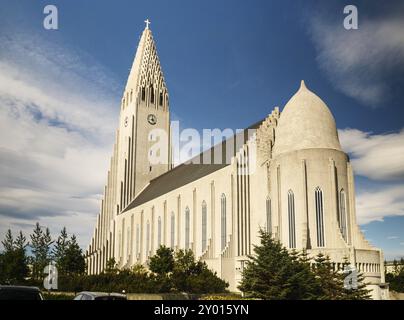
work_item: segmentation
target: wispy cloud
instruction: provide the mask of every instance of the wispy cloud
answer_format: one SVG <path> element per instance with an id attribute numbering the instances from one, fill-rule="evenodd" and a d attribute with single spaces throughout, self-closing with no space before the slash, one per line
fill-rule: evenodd
<path id="1" fill-rule="evenodd" d="M 27 232 L 36 221 L 51 228 L 54 233 L 59 232 L 63 224 L 78 235 L 82 245 L 87 245 L 99 206 L 100 192 L 105 181 L 109 157 L 111 153 L 118 112 L 117 83 L 109 72 L 84 53 L 73 51 L 45 41 L 34 35 L 26 37 L 16 33 L 11 37 L 0 34 L 0 238 L 7 228 L 17 227 Z"/>
<path id="2" fill-rule="evenodd" d="M 387 239 L 390 240 L 395 240 L 400 238 L 397 236 L 388 236 Z"/>
<path id="3" fill-rule="evenodd" d="M 339 130 L 339 137 L 344 150 L 351 155 L 355 173 L 375 180 L 404 180 L 404 130 L 395 133 L 379 134 L 373 134 L 368 132 L 364 132 L 356 129 Z"/>
<path id="4" fill-rule="evenodd" d="M 391 187 L 382 186 L 376 190 L 366 191 L 359 191 L 356 198 L 358 224 L 365 224 L 374 221 L 383 221 L 383 218 L 387 216 L 404 216 L 404 185 L 400 185 L 398 186 L 389 186 Z"/>
<path id="5" fill-rule="evenodd" d="M 311 12 L 309 20 L 309 31 L 317 52 L 317 60 L 320 67 L 325 73 L 335 87 L 346 95 L 356 99 L 365 105 L 380 106 L 391 98 L 392 90 L 389 86 L 392 82 L 392 74 L 400 70 L 404 70 L 404 38 L 401 33 L 404 29 L 403 6 L 399 5 L 393 13 L 371 18 L 362 15 L 359 7 L 359 30 L 345 30 L 342 23 L 343 19 L 341 14 L 338 19 L 331 19 L 329 14 L 315 14 Z"/>

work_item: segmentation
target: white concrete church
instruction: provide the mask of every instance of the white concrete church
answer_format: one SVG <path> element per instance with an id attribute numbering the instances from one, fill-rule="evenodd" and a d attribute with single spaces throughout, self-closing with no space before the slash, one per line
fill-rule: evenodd
<path id="1" fill-rule="evenodd" d="M 259 243 L 258 233 L 259 227 L 268 230 L 287 247 L 299 250 L 306 249 L 310 256 L 320 252 L 329 255 L 337 268 L 341 268 L 345 257 L 363 273 L 372 290 L 374 299 L 381 299 L 387 294 L 384 289 L 383 254 L 367 242 L 356 223 L 354 177 L 349 158 L 341 148 L 334 118 L 326 104 L 303 83 L 281 112 L 276 108 L 267 116 L 241 133 L 196 157 L 199 161 L 173 167 L 169 151 L 163 163 L 153 164 L 149 161 L 149 150 L 154 142 L 150 134 L 156 128 L 170 132 L 169 97 L 152 34 L 147 19 L 122 98 L 118 129 L 100 211 L 86 258 L 89 274 L 97 274 L 104 270 L 109 259 L 114 258 L 120 268 L 128 268 L 136 264 L 147 265 L 148 259 L 161 244 L 176 249 L 192 249 L 196 257 L 203 260 L 222 278 L 229 282 L 231 291 L 236 291 L 243 268 L 254 245 Z M 171 151 L 171 138 L 165 141 Z M 226 158 L 216 162 L 218 155 Z M 242 143 L 232 148 L 239 139 Z"/>

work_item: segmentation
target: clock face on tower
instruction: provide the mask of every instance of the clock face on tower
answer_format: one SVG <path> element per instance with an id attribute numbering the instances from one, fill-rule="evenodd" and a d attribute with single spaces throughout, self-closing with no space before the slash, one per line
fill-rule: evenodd
<path id="1" fill-rule="evenodd" d="M 155 125 L 157 122 L 157 118 L 154 114 L 150 114 L 147 116 L 147 120 L 151 125 Z"/>

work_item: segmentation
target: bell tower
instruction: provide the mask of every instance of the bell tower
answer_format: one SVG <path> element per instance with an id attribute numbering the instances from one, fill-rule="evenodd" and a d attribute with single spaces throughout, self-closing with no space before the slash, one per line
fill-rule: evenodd
<path id="1" fill-rule="evenodd" d="M 147 185 L 149 181 L 169 170 L 171 166 L 170 125 L 168 92 L 152 33 L 149 27 L 151 21 L 145 20 L 146 26 L 140 38 L 136 53 L 122 98 L 119 121 L 118 140 L 118 174 L 117 185 L 118 213 L 123 211 L 131 202 Z M 161 148 L 155 149 L 156 144 Z"/>

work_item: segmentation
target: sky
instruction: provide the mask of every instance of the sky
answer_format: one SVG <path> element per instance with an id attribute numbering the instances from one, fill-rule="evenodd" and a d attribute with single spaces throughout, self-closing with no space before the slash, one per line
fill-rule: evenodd
<path id="1" fill-rule="evenodd" d="M 49 228 L 55 237 L 64 225 L 69 232 L 77 235 L 82 247 L 86 248 L 91 236 L 99 206 L 118 119 L 120 100 L 146 18 L 150 18 L 152 30 L 170 94 L 171 118 L 180 121 L 182 128 L 244 128 L 267 116 L 276 105 L 282 108 L 298 88 L 301 80 L 327 103 L 335 117 L 342 146 L 349 155 L 355 171 L 357 218 L 366 237 L 373 245 L 383 249 L 387 260 L 404 256 L 404 67 L 404 4 L 399 1 L 351 1 L 358 9 L 358 30 L 346 30 L 343 26 L 345 1 L 236 1 L 188 0 L 135 1 L 131 0 L 31 1 L 0 0 L 0 239 L 8 228 L 30 234 L 36 221 Z M 57 5 L 59 30 L 47 30 L 43 27 L 44 7 L 49 4 Z"/>

